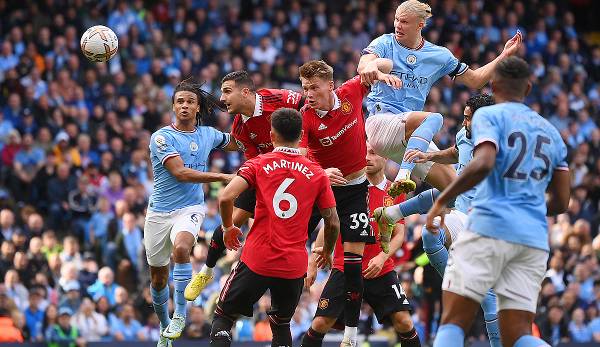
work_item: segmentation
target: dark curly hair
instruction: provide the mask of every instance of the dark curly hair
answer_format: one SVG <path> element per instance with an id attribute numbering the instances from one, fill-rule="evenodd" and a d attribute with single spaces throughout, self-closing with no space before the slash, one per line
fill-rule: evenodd
<path id="1" fill-rule="evenodd" d="M 172 103 L 176 102 L 175 101 L 175 96 L 177 92 L 182 91 L 187 91 L 192 92 L 198 96 L 199 111 L 196 115 L 197 125 L 200 125 L 202 122 L 202 117 L 210 114 L 216 109 L 223 111 L 225 110 L 223 103 L 215 96 L 201 89 L 204 83 L 196 83 L 192 78 L 187 78 L 180 82 L 175 88 L 172 97 Z"/>
<path id="2" fill-rule="evenodd" d="M 492 96 L 488 94 L 484 93 L 480 93 L 482 94 L 476 94 L 471 96 L 466 102 L 466 106 L 469 106 L 471 110 L 472 114 L 474 114 L 476 110 L 480 108 L 485 106 L 489 106 L 494 104 L 494 100 Z"/>

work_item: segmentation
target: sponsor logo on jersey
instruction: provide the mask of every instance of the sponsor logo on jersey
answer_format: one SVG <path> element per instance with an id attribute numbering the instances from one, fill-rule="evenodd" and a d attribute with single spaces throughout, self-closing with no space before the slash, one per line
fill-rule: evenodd
<path id="1" fill-rule="evenodd" d="M 323 130 L 327 129 L 327 125 L 326 127 L 322 122 L 318 128 L 318 130 Z"/>
<path id="2" fill-rule="evenodd" d="M 350 114 L 352 112 L 353 108 L 351 103 L 347 100 L 343 100 L 341 104 L 341 109 L 342 113 L 346 114 Z"/>
<path id="3" fill-rule="evenodd" d="M 412 65 L 416 63 L 417 62 L 417 58 L 414 54 L 410 54 L 406 57 L 406 61 L 407 63 Z"/>
<path id="4" fill-rule="evenodd" d="M 324 147 L 333 145 L 333 142 L 339 138 L 341 136 L 349 129 L 353 127 L 353 126 L 357 124 L 357 119 L 354 119 L 353 121 L 347 124 L 334 135 L 333 136 L 329 136 L 319 139 L 320 142 Z"/>

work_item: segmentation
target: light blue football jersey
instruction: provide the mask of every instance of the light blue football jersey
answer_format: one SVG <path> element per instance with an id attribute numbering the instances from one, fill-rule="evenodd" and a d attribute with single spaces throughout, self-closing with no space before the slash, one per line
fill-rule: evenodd
<path id="1" fill-rule="evenodd" d="M 465 166 L 471 161 L 473 152 L 473 143 L 466 135 L 466 130 L 463 126 L 456 136 L 456 146 L 458 150 L 458 162 L 455 167 L 458 175 L 460 175 Z M 455 208 L 463 213 L 467 214 L 476 191 L 476 187 L 475 187 L 459 195 L 456 199 Z"/>
<path id="2" fill-rule="evenodd" d="M 521 103 L 508 102 L 480 108 L 474 113 L 472 125 L 473 140 L 475 147 L 482 142 L 490 141 L 496 145 L 497 155 L 493 170 L 478 186 L 469 216 L 468 229 L 476 233 L 514 243 L 549 251 L 547 229 L 545 192 L 555 170 L 568 170 L 568 165 L 566 161 L 567 149 L 559 133 L 553 125 L 527 106 Z"/>
<path id="3" fill-rule="evenodd" d="M 202 184 L 179 182 L 166 168 L 164 164 L 167 159 L 174 156 L 180 156 L 184 162 L 184 166 L 199 171 L 207 172 L 207 163 L 209 155 L 212 149 L 225 147 L 230 142 L 230 135 L 219 131 L 211 127 L 198 126 L 195 131 L 188 132 L 180 131 L 171 126 L 165 126 L 151 135 L 150 150 L 154 179 L 153 191 L 150 197 L 148 209 L 157 212 L 169 212 L 187 207 L 204 203 Z"/>
<path id="4" fill-rule="evenodd" d="M 410 49 L 398 43 L 393 34 L 384 34 L 375 39 L 363 50 L 363 54 L 372 53 L 381 58 L 387 58 L 393 60 L 393 67 L 391 74 L 398 76 L 403 82 L 403 88 L 395 89 L 384 83 L 375 83 L 367 97 L 367 107 L 370 114 L 385 112 L 398 113 L 412 111 L 422 111 L 428 94 L 434 83 L 444 76 L 450 74 L 454 76 L 462 74 L 467 70 L 468 66 L 459 62 L 447 48 L 435 45 L 427 41 L 423 41 L 422 47 L 418 49 Z"/>

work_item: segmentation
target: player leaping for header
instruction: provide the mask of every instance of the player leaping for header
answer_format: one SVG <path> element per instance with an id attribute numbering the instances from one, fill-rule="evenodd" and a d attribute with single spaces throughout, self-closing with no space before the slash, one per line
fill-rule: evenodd
<path id="1" fill-rule="evenodd" d="M 365 126 L 369 143 L 378 154 L 402 164 L 390 192 L 394 196 L 416 189 L 416 185 L 411 176 L 425 180 L 436 188 L 443 190 L 456 176 L 451 167 L 438 164 L 426 163 L 417 164 L 404 158 L 405 149 L 417 149 L 424 152 L 437 149 L 431 141 L 433 137 L 442 127 L 443 117 L 440 113 L 422 112 L 427 95 L 435 82 L 447 75 L 471 88 L 480 88 L 488 82 L 495 67 L 501 60 L 516 53 L 522 40 L 520 31 L 505 44 L 503 52 L 491 62 L 475 70 L 471 70 L 466 64 L 459 61 L 447 48 L 435 45 L 425 40 L 421 33 L 426 24 L 426 20 L 432 16 L 430 6 L 417 0 L 409 0 L 400 4 L 395 12 L 394 33 L 385 34 L 375 39 L 364 50 L 357 70 L 363 81 L 373 86 L 367 100 L 369 115 Z M 384 68 L 391 68 L 391 74 L 403 80 L 403 89 L 394 89 L 382 83 L 374 83 L 378 72 Z M 429 175 L 430 170 L 435 174 Z"/>
<path id="2" fill-rule="evenodd" d="M 446 217 L 446 222 L 442 229 L 433 232 L 424 227 L 422 236 L 423 247 L 433 267 L 443 276 L 448 258 L 448 247 L 455 241 L 460 233 L 465 230 L 467 214 L 475 192 L 475 187 L 457 197 L 454 209 Z M 487 94 L 479 94 L 471 97 L 467 100 L 464 112 L 463 128 L 457 133 L 455 146 L 441 151 L 431 152 L 422 152 L 415 150 L 407 151 L 406 156 L 409 160 L 413 160 L 417 163 L 423 163 L 429 161 L 447 164 L 458 164 L 457 171 L 459 175 L 472 158 L 473 144 L 471 140 L 471 127 L 472 117 L 476 110 L 481 107 L 493 105 L 493 98 Z M 438 189 L 430 189 L 400 204 L 388 207 L 379 208 L 374 211 L 374 216 L 380 230 L 391 229 L 388 225 L 392 225 L 410 215 L 427 213 L 440 193 Z M 490 290 L 481 304 L 483 311 L 490 344 L 494 347 L 501 347 L 497 318 L 496 295 Z"/>

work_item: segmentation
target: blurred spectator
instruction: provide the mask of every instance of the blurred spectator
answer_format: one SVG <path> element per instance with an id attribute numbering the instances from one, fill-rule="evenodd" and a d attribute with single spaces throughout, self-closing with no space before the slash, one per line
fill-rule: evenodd
<path id="1" fill-rule="evenodd" d="M 109 333 L 107 320 L 104 316 L 96 312 L 95 311 L 95 305 L 93 301 L 88 298 L 84 298 L 81 303 L 80 310 L 71 318 L 71 324 L 78 327 L 81 337 L 90 342 L 100 341 Z"/>
<path id="2" fill-rule="evenodd" d="M 101 297 L 105 297 L 110 305 L 114 305 L 116 301 L 115 296 L 115 291 L 118 286 L 114 282 L 114 274 L 112 270 L 108 267 L 104 267 L 99 270 L 98 274 L 98 278 L 94 284 L 88 287 L 87 291 L 90 296 L 95 300 Z"/>
<path id="3" fill-rule="evenodd" d="M 208 339 L 210 336 L 211 326 L 206 320 L 205 314 L 203 308 L 198 306 L 192 306 L 189 311 L 189 319 L 190 321 L 186 328 L 185 333 L 186 338 L 193 339 Z"/>
<path id="4" fill-rule="evenodd" d="M 22 343 L 24 340 L 20 330 L 15 327 L 14 323 L 9 311 L 4 308 L 0 308 L 0 330 L 3 332 L 0 335 L 0 342 L 5 343 Z"/>
<path id="5" fill-rule="evenodd" d="M 128 304 L 124 304 L 121 308 L 118 318 L 111 323 L 111 333 L 116 341 L 131 341 L 142 340 L 144 339 L 142 325 L 134 317 L 134 310 L 132 305 Z"/>
<path id="6" fill-rule="evenodd" d="M 49 327 L 46 333 L 46 340 L 48 343 L 67 344 L 74 343 L 78 346 L 81 347 L 85 346 L 86 341 L 81 336 L 77 328 L 71 324 L 71 320 L 73 313 L 71 309 L 67 307 L 61 307 L 58 312 L 58 324 L 55 324 Z"/>

